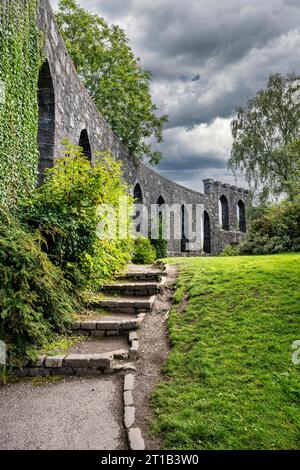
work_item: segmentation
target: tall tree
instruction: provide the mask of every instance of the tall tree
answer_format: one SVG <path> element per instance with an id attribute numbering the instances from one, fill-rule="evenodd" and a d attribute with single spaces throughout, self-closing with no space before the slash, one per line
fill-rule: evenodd
<path id="1" fill-rule="evenodd" d="M 238 107 L 237 116 L 231 123 L 232 134 L 234 140 L 229 165 L 232 170 L 244 172 L 249 183 L 257 187 L 263 187 L 273 194 L 285 193 L 292 197 L 293 188 L 292 181 L 299 166 L 299 160 L 295 156 L 295 152 L 288 147 L 299 138 L 300 132 L 300 77 L 294 74 L 283 75 L 275 74 L 270 77 L 266 89 L 258 92 L 256 96 L 249 100 L 246 108 Z"/>
<path id="2" fill-rule="evenodd" d="M 93 14 L 78 6 L 75 0 L 60 0 L 59 9 L 56 18 L 68 50 L 76 68 L 97 107 L 112 129 L 136 157 L 140 159 L 147 156 L 152 164 L 157 164 L 162 158 L 161 152 L 153 151 L 149 142 L 152 138 L 161 143 L 163 126 L 167 121 L 167 115 L 157 116 L 157 107 L 152 100 L 150 88 L 151 73 L 143 70 L 139 58 L 135 57 L 124 31 L 118 26 L 114 25 L 110 26 L 100 16 Z"/>

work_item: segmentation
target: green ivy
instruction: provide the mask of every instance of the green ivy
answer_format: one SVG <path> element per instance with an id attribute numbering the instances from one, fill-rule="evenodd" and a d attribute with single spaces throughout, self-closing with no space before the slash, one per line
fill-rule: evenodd
<path id="1" fill-rule="evenodd" d="M 19 199 L 28 194 L 35 187 L 37 179 L 37 168 L 38 156 L 37 141 L 38 119 L 38 100 L 37 91 L 39 71 L 42 61 L 41 34 L 37 26 L 38 0 L 17 0 L 11 1 L 1 0 L 0 11 L 0 79 L 5 91 L 0 102 L 0 202 L 10 207 L 14 207 Z"/>

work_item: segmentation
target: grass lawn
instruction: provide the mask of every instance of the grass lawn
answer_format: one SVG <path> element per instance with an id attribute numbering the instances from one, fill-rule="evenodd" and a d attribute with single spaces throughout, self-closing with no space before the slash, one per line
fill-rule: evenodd
<path id="1" fill-rule="evenodd" d="M 158 385 L 151 401 L 155 417 L 152 425 L 153 432 L 162 436 L 166 449 L 300 449 L 300 365 L 294 365 L 291 360 L 293 342 L 300 339 L 300 254 L 268 256 L 216 258 L 186 258 L 168 259 L 169 263 L 177 264 L 180 270 L 174 297 L 177 303 L 171 311 L 169 322 L 169 331 L 172 347 L 165 369 L 166 379 Z"/>

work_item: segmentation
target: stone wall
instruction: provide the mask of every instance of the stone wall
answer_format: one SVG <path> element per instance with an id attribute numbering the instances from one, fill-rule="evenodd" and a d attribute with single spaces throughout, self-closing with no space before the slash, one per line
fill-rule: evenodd
<path id="1" fill-rule="evenodd" d="M 45 168 L 52 166 L 55 157 L 59 155 L 62 149 L 62 140 L 67 136 L 73 143 L 78 144 L 83 131 L 88 138 L 90 146 L 91 160 L 96 152 L 110 149 L 115 157 L 123 162 L 125 178 L 132 190 L 138 182 L 142 191 L 143 202 L 150 211 L 151 204 L 156 204 L 159 197 L 162 197 L 166 205 L 198 205 L 199 213 L 193 212 L 192 219 L 193 229 L 199 231 L 202 239 L 198 251 L 182 253 L 183 248 L 181 239 L 175 239 L 172 229 L 175 220 L 171 216 L 171 238 L 169 242 L 169 255 L 194 254 L 199 254 L 202 249 L 204 228 L 203 215 L 205 210 L 210 220 L 210 253 L 218 254 L 225 245 L 238 242 L 245 235 L 237 228 L 237 205 L 240 200 L 247 206 L 248 191 L 210 180 L 204 180 L 204 194 L 191 190 L 161 176 L 156 172 L 140 162 L 136 162 L 125 147 L 114 134 L 97 109 L 77 74 L 56 25 L 53 13 L 48 0 L 40 0 L 39 13 L 39 27 L 44 33 L 46 54 L 48 63 L 43 68 L 43 75 L 40 80 L 39 101 L 41 121 L 40 126 L 43 132 L 47 121 L 50 135 L 40 132 L 40 170 L 41 178 Z M 221 230 L 219 223 L 219 201 L 221 196 L 225 196 L 228 202 L 229 218 L 229 230 Z"/>

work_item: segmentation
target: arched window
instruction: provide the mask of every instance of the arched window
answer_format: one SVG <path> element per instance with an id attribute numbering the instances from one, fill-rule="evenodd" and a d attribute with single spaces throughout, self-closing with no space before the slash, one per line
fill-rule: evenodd
<path id="1" fill-rule="evenodd" d="M 210 222 L 210 218 L 207 212 L 208 211 L 204 211 L 203 218 L 203 227 L 204 235 L 203 252 L 206 253 L 211 253 L 211 233 Z"/>
<path id="2" fill-rule="evenodd" d="M 239 230 L 242 232 L 246 232 L 246 214 L 245 205 L 241 199 L 238 203 L 238 218 Z"/>
<path id="3" fill-rule="evenodd" d="M 133 192 L 134 199 L 135 204 L 142 204 L 143 202 L 143 197 L 141 187 L 139 183 L 137 183 L 134 188 L 134 194 Z"/>
<path id="4" fill-rule="evenodd" d="M 52 78 L 48 61 L 45 61 L 40 70 L 38 84 L 38 140 L 39 154 L 40 154 L 38 167 L 39 175 L 39 182 L 42 182 L 45 170 L 45 169 L 53 166 L 54 158 L 55 128 L 55 96 Z"/>
<path id="5" fill-rule="evenodd" d="M 82 147 L 85 157 L 91 162 L 92 160 L 92 155 L 91 148 L 89 140 L 88 133 L 86 129 L 83 129 L 80 135 L 79 144 L 80 147 Z"/>
<path id="6" fill-rule="evenodd" d="M 141 187 L 139 183 L 137 183 L 134 188 L 133 194 L 134 198 L 134 203 L 137 205 L 143 204 L 143 197 Z M 134 221 L 140 217 L 141 213 L 139 210 L 136 210 L 136 212 L 133 218 Z M 136 232 L 140 233 L 141 231 L 141 223 L 139 222 L 136 226 Z"/>
<path id="7" fill-rule="evenodd" d="M 188 214 L 185 205 L 182 205 L 181 208 L 181 252 L 183 253 L 187 252 L 187 244 L 188 240 L 187 236 L 188 218 Z"/>
<path id="8" fill-rule="evenodd" d="M 157 201 L 157 205 L 158 203 L 159 208 L 165 204 L 164 198 L 161 196 L 160 195 Z"/>
<path id="9" fill-rule="evenodd" d="M 163 229 L 164 221 L 164 215 L 165 209 L 164 204 L 165 206 L 165 201 L 163 197 L 161 196 L 160 195 L 157 201 L 158 209 L 158 221 L 159 239 L 162 239 L 164 234 L 163 232 L 164 228 Z"/>
<path id="10" fill-rule="evenodd" d="M 222 195 L 220 199 L 220 218 L 221 228 L 228 231 L 229 229 L 229 207 L 227 198 L 223 195 Z"/>

